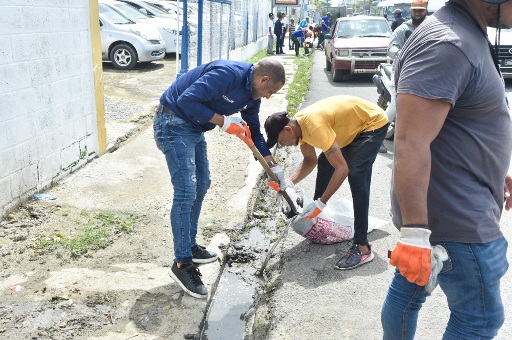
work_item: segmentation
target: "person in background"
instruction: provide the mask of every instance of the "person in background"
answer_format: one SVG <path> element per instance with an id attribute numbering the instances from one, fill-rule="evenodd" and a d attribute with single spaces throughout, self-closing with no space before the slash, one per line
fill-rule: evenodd
<path id="1" fill-rule="evenodd" d="M 300 23 L 298 27 L 299 28 L 306 28 L 306 30 L 309 26 L 309 17 L 305 17 Z M 301 48 L 303 45 L 303 41 L 301 41 Z"/>
<path id="2" fill-rule="evenodd" d="M 309 26 L 309 17 L 305 17 L 299 24 L 298 28 L 308 28 Z"/>
<path id="3" fill-rule="evenodd" d="M 296 28 L 295 21 L 293 17 L 290 18 L 289 31 L 289 42 L 288 40 L 289 46 L 289 50 L 295 49 L 294 48 L 294 43 L 292 40 L 292 35 L 294 31 L 295 33 Z"/>
<path id="4" fill-rule="evenodd" d="M 304 208 L 299 218 L 316 218 L 329 200 L 347 178 L 350 186 L 353 201 L 355 233 L 352 246 L 335 264 L 335 269 L 346 270 L 358 267 L 373 260 L 374 256 L 367 238 L 370 191 L 372 167 L 378 153 L 379 147 L 386 134 L 388 125 L 387 118 L 383 110 L 375 104 L 354 96 L 338 95 L 321 100 L 301 110 L 292 118 L 285 112 L 277 112 L 267 118 L 264 125 L 267 136 L 267 144 L 270 148 L 277 143 L 283 146 L 299 145 L 304 158 L 286 182 L 292 187 L 310 174 L 316 166 L 317 170 L 314 201 Z M 317 157 L 315 148 L 321 149 L 322 153 Z"/>
<path id="5" fill-rule="evenodd" d="M 178 77 L 163 94 L 160 99 L 160 105 L 154 119 L 154 137 L 157 147 L 165 156 L 173 187 L 173 198 L 170 219 L 174 245 L 174 260 L 169 274 L 187 294 L 197 298 L 207 298 L 208 292 L 201 279 L 201 273 L 194 263 L 208 263 L 216 260 L 218 255 L 197 244 L 196 237 L 202 204 L 210 183 L 210 175 L 206 142 L 204 133 L 218 126 L 222 131 L 238 136 L 245 135 L 245 123 L 249 126 L 253 141 L 280 181 L 284 184 L 284 176 L 281 168 L 277 168 L 260 130 L 259 110 L 262 98 L 269 98 L 283 87 L 285 80 L 285 71 L 283 66 L 278 60 L 264 59 L 254 65 L 249 63 L 224 60 L 217 60 L 199 66 Z M 231 116 L 240 111 L 242 118 Z"/>
<path id="6" fill-rule="evenodd" d="M 388 290 L 381 312 L 384 340 L 412 340 L 415 336 L 419 312 L 437 283 L 446 297 L 450 314 L 444 334 L 438 337 L 445 340 L 476 339 L 494 339 L 505 320 L 500 282 L 509 267 L 507 256 L 508 243 L 500 229 L 500 221 L 503 211 L 512 208 L 512 178 L 508 173 L 512 148 L 512 127 L 504 83 L 494 48 L 488 40 L 486 32 L 487 27 L 512 29 L 512 0 L 450 0 L 414 30 L 395 61 L 395 73 L 397 97 L 397 117 L 395 133 L 395 155 L 391 191 L 392 222 L 400 229 L 400 238 L 390 257 L 390 262 L 396 269 Z M 427 314 L 437 312 L 430 307 Z"/>
<path id="7" fill-rule="evenodd" d="M 274 32 L 276 36 L 276 54 L 284 54 L 282 43 L 283 42 L 282 37 L 284 33 L 283 31 L 282 22 L 281 23 L 282 16 L 281 12 L 277 12 L 277 19 L 274 24 Z"/>
<path id="8" fill-rule="evenodd" d="M 391 25 L 392 32 L 393 30 L 394 32 L 396 28 L 402 24 L 405 20 L 402 16 L 402 11 L 399 9 L 395 9 L 393 12 L 394 18 L 395 18 Z"/>
<path id="9" fill-rule="evenodd" d="M 305 39 L 307 31 L 307 29 L 303 28 L 299 28 L 291 34 L 293 45 L 294 43 L 295 54 L 298 58 L 299 55 L 300 43 L 301 40 Z"/>
<path id="10" fill-rule="evenodd" d="M 283 32 L 282 37 L 282 41 L 281 46 L 284 47 L 285 37 L 288 32 L 289 27 L 288 23 L 288 19 L 286 13 L 283 12 L 282 15 L 281 23 L 282 23 Z"/>
<path id="11" fill-rule="evenodd" d="M 269 13 L 269 19 L 267 25 L 268 35 L 267 54 L 271 55 L 275 53 L 273 52 L 274 38 L 274 17 L 273 13 Z"/>
<path id="12" fill-rule="evenodd" d="M 427 16 L 427 10 L 428 4 L 427 0 L 413 0 L 411 3 L 411 18 L 403 23 L 393 32 L 388 45 L 387 54 L 393 60 L 397 57 L 400 51 L 403 47 L 407 39 L 418 26 L 423 23 Z M 391 74 L 391 83 L 389 88 L 391 99 L 386 109 L 386 113 L 390 124 L 394 123 L 396 115 L 396 92 L 395 88 L 394 71 Z M 382 153 L 387 153 L 387 148 L 382 144 L 380 151 Z M 393 71 L 395 64 L 393 64 Z"/>
<path id="13" fill-rule="evenodd" d="M 330 27 L 330 23 L 331 13 L 327 12 L 325 16 L 322 17 L 320 21 L 321 29 L 321 33 L 318 40 L 317 49 L 323 49 L 324 47 L 325 34 L 329 33 Z"/>

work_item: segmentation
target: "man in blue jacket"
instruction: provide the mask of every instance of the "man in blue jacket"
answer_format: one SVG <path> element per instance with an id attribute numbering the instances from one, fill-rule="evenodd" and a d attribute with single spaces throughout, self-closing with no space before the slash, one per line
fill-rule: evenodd
<path id="1" fill-rule="evenodd" d="M 210 174 L 204 133 L 218 126 L 225 132 L 239 136 L 245 133 L 243 124 L 248 123 L 255 145 L 274 171 L 281 183 L 285 183 L 282 169 L 276 165 L 260 131 L 259 111 L 262 97 L 267 98 L 281 89 L 285 81 L 285 71 L 281 63 L 276 60 L 263 60 L 256 64 L 223 60 L 217 60 L 196 67 L 175 80 L 160 98 L 160 105 L 154 120 L 154 136 L 158 148 L 164 153 L 170 174 L 174 192 L 171 214 L 171 224 L 174 246 L 174 262 L 169 274 L 187 293 L 196 298 L 207 298 L 208 292 L 201 279 L 199 269 L 192 263 L 208 263 L 217 260 L 217 255 L 196 243 L 196 237 L 199 217 L 204 197 L 210 185 Z M 230 116 L 237 112 L 241 113 L 242 118 Z"/>
<path id="2" fill-rule="evenodd" d="M 327 11 L 326 15 L 321 18 L 320 23 L 321 28 L 321 32 L 317 46 L 317 48 L 322 48 L 323 50 L 324 46 L 325 34 L 329 33 L 330 27 L 330 23 L 331 13 Z"/>

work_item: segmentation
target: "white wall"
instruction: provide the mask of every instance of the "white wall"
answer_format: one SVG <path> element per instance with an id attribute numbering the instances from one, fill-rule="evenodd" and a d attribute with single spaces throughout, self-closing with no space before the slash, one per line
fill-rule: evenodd
<path id="1" fill-rule="evenodd" d="M 89 16 L 89 0 L 0 0 L 0 216 L 9 208 L 79 167 L 98 155 L 97 119 L 96 115 Z"/>

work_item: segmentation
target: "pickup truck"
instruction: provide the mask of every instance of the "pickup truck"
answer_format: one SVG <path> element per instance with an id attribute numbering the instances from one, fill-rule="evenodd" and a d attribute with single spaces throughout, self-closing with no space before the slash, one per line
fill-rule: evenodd
<path id="1" fill-rule="evenodd" d="M 387 55 L 387 49 L 392 32 L 388 22 L 385 18 L 372 16 L 339 17 L 332 25 L 329 33 L 325 35 L 325 45 L 326 71 L 332 71 L 332 77 L 334 82 L 338 82 L 342 81 L 345 75 L 368 73 L 375 73 L 380 63 L 390 63 L 391 59 Z"/>
<path id="2" fill-rule="evenodd" d="M 500 37 L 498 54 L 498 58 L 500 65 L 500 69 L 504 78 L 512 78 L 512 29 L 501 29 Z M 487 30 L 488 36 L 490 41 L 494 44 L 495 40 L 496 30 L 495 28 L 488 27 Z"/>

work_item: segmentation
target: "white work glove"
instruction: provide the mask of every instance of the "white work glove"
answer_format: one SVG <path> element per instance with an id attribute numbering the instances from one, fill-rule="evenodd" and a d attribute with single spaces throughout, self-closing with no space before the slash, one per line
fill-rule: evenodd
<path id="1" fill-rule="evenodd" d="M 301 219 L 312 219 L 317 217 L 322 211 L 325 207 L 325 205 L 319 198 L 304 208 L 301 214 L 300 213 Z"/>
<path id="2" fill-rule="evenodd" d="M 224 116 L 224 122 L 222 128 L 221 126 L 221 130 L 230 134 L 239 135 L 241 135 L 245 133 L 245 129 L 243 125 L 247 123 L 242 119 L 238 117 L 232 116 Z"/>
<path id="3" fill-rule="evenodd" d="M 437 245 L 433 247 L 431 254 L 432 270 L 429 280 L 425 288 L 428 293 L 432 293 L 432 292 L 437 286 L 437 277 L 443 267 L 443 262 L 448 260 L 448 255 L 446 250 L 442 245 Z"/>
<path id="4" fill-rule="evenodd" d="M 279 182 L 280 183 L 277 183 L 269 178 L 268 182 L 269 186 L 273 188 L 277 192 L 281 191 L 285 191 L 287 186 L 286 181 L 284 177 L 284 172 L 281 166 L 277 165 L 271 168 L 271 169 L 274 174 L 277 178 Z"/>
<path id="5" fill-rule="evenodd" d="M 293 183 L 290 179 L 286 179 L 285 181 L 286 187 L 285 191 L 295 206 L 295 212 L 297 209 L 297 203 L 298 195 L 297 195 L 295 187 Z M 290 213 L 292 210 L 286 199 L 281 195 L 278 195 L 282 212 L 286 215 Z"/>

